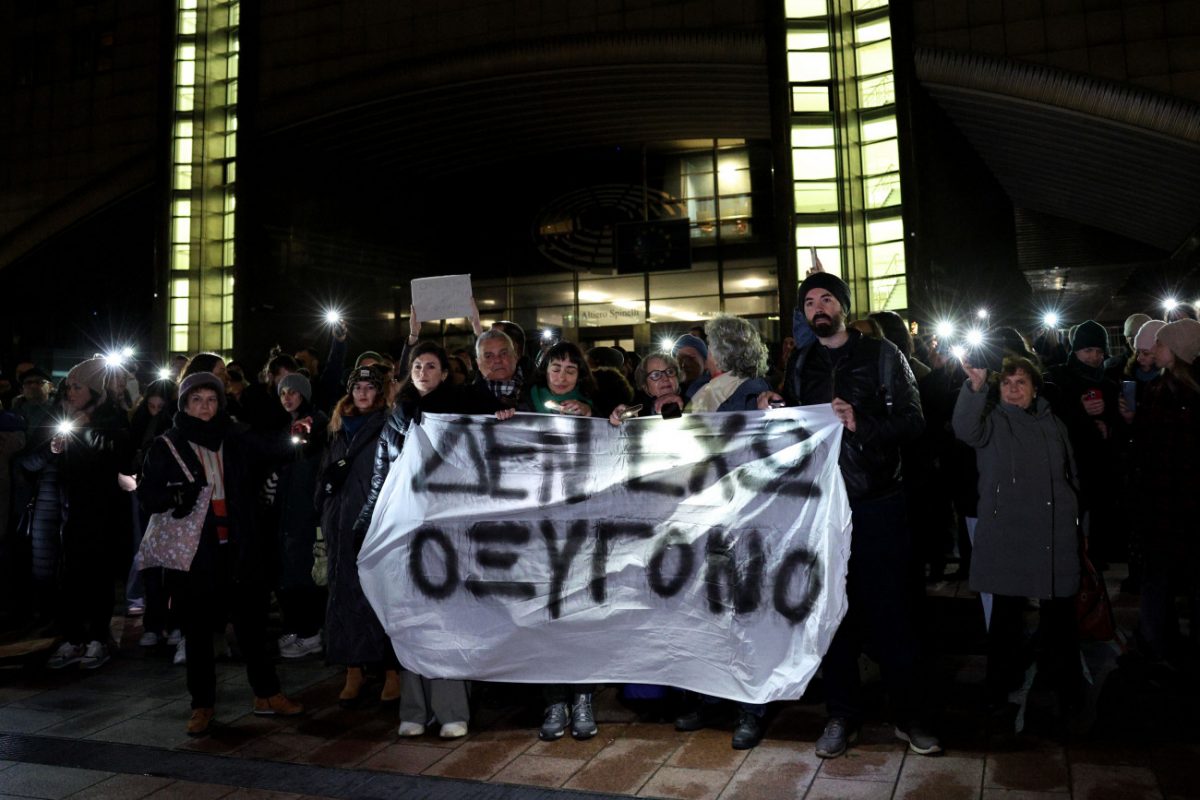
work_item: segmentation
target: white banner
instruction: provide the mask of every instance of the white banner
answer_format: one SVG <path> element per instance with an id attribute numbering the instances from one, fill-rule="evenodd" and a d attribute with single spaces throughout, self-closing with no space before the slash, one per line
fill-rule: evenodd
<path id="1" fill-rule="evenodd" d="M 846 610 L 845 581 L 851 531 L 850 512 L 838 463 L 842 427 L 828 405 L 761 412 L 686 415 L 679 419 L 637 418 L 615 428 L 607 420 L 522 413 L 510 420 L 431 414 L 411 427 L 401 456 L 389 472 L 358 560 L 362 585 L 405 667 L 429 677 L 536 683 L 644 683 L 669 685 L 752 703 L 799 698 L 818 667 Z"/>

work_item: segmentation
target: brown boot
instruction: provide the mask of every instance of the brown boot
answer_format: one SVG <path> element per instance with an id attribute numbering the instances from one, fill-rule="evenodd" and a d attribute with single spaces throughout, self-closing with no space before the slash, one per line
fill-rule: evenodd
<path id="1" fill-rule="evenodd" d="M 288 698 L 280 692 L 270 697 L 266 698 L 255 697 L 253 707 L 253 714 L 263 716 L 294 716 L 303 713 L 304 709 L 303 705 Z"/>
<path id="2" fill-rule="evenodd" d="M 192 712 L 191 716 L 187 725 L 186 731 L 189 736 L 197 737 L 206 735 L 215 712 L 213 708 L 194 708 Z"/>
<path id="3" fill-rule="evenodd" d="M 344 687 L 339 695 L 339 705 L 344 708 L 352 708 L 358 704 L 364 680 L 364 675 L 362 667 L 347 667 Z"/>
<path id="4" fill-rule="evenodd" d="M 380 699 L 384 703 L 390 703 L 399 700 L 401 693 L 401 688 L 400 677 L 398 671 L 389 669 L 385 671 L 385 680 Z"/>

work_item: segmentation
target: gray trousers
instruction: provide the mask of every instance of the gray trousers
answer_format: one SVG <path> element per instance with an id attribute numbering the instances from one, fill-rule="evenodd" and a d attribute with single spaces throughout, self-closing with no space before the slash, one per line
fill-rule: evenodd
<path id="1" fill-rule="evenodd" d="M 407 670 L 401 670 L 401 699 L 399 715 L 401 721 L 425 725 L 434 717 L 443 725 L 454 722 L 469 722 L 468 682 L 463 680 L 429 679 Z"/>

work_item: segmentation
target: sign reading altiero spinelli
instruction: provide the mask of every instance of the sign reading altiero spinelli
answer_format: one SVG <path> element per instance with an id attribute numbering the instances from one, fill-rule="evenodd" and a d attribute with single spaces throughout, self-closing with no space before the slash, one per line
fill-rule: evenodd
<path id="1" fill-rule="evenodd" d="M 760 702 L 799 697 L 815 672 L 846 609 L 845 581 L 850 539 L 850 512 L 838 463 L 842 427 L 828 405 L 755 412 L 637 418 L 614 428 L 607 420 L 523 413 L 501 423 L 493 418 L 427 414 L 410 429 L 401 454 L 388 475 L 358 562 L 363 587 L 405 667 L 428 677 L 539 683 L 648 683 L 675 686 L 731 699 Z"/>

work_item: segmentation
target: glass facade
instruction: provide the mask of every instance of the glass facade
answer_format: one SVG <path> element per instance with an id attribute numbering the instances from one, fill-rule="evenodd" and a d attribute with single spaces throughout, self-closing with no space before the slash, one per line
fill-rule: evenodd
<path id="1" fill-rule="evenodd" d="M 681 205 L 686 215 L 691 268 L 629 273 L 615 264 L 593 263 L 590 268 L 547 272 L 535 267 L 536 274 L 472 278 L 476 299 L 484 326 L 501 319 L 514 320 L 527 331 L 546 330 L 585 345 L 618 344 L 644 350 L 656 347 L 664 337 L 675 337 L 722 311 L 752 319 L 772 341 L 778 334 L 778 281 L 775 257 L 750 254 L 762 247 L 755 221 L 768 210 L 754 207 L 755 189 L 764 194 L 766 187 L 751 185 L 769 175 L 769 168 L 755 171 L 754 147 L 735 140 L 653 144 L 654 167 L 644 192 L 671 206 Z M 538 228 L 541 236 L 574 234 L 592 244 L 595 252 L 608 252 L 603 238 L 613 233 L 596 231 L 594 239 L 586 229 L 588 216 L 598 213 L 599 208 L 575 209 L 575 216 L 548 214 L 560 222 Z M 466 338 L 467 320 L 446 320 L 442 332 L 449 342 Z M 619 196 L 643 195 L 643 187 L 631 187 Z M 767 152 L 760 142 L 758 152 Z"/>
<path id="2" fill-rule="evenodd" d="M 846 280 L 854 293 L 856 310 L 904 309 L 908 305 L 890 19 L 887 0 L 785 0 L 787 67 L 790 101 L 792 190 L 798 272 L 801 276 L 817 263 Z"/>
<path id="3" fill-rule="evenodd" d="M 207 350 L 225 353 L 232 351 L 236 216 L 236 151 L 240 5 L 238 0 L 177 0 L 171 152 L 168 265 L 167 346 L 173 354 Z"/>

